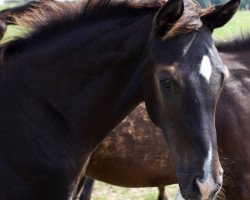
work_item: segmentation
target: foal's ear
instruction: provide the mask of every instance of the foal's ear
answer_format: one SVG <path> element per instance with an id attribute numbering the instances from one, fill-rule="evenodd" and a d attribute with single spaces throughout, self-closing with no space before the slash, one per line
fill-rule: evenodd
<path id="1" fill-rule="evenodd" d="M 160 9 L 155 18 L 155 23 L 156 27 L 155 27 L 158 31 L 162 32 L 166 32 L 171 29 L 172 26 L 180 19 L 183 14 L 184 10 L 184 4 L 183 0 L 168 0 L 161 9 Z"/>
<path id="2" fill-rule="evenodd" d="M 228 2 L 228 3 L 216 6 L 212 8 L 212 11 L 205 15 L 201 17 L 202 20 L 204 24 L 208 26 L 211 30 L 212 31 L 216 28 L 224 26 L 234 15 L 237 11 L 239 7 L 240 3 L 241 0 L 232 0 Z"/>

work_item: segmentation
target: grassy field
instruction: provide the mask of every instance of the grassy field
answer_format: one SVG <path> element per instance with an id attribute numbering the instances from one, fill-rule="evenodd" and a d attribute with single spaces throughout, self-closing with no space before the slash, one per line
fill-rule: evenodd
<path id="1" fill-rule="evenodd" d="M 223 40 L 232 38 L 238 35 L 243 34 L 249 32 L 250 34 L 250 12 L 248 11 L 240 11 L 233 17 L 231 21 L 222 28 L 218 29 L 215 30 L 214 35 L 213 35 L 215 39 L 223 39 Z"/>
<path id="2" fill-rule="evenodd" d="M 21 35 L 26 31 L 20 27 L 18 27 L 14 25 L 9 25 L 7 28 L 7 30 L 1 42 L 4 43 L 2 42 L 8 41 L 12 39 L 16 36 Z"/>
<path id="3" fill-rule="evenodd" d="M 117 187 L 106 184 L 100 182 L 96 182 L 95 185 L 92 200 L 156 200 L 158 192 L 156 188 L 131 189 Z M 224 27 L 215 31 L 213 35 L 215 39 L 222 39 L 224 40 L 235 37 L 237 35 L 250 31 L 250 12 L 244 11 L 239 11 L 236 15 L 231 21 L 231 22 Z M 14 26 L 10 26 L 3 40 L 4 41 L 11 39 L 14 36 L 23 33 Z M 169 196 L 173 199 L 177 189 L 177 185 L 173 185 L 168 187 L 167 189 Z"/>
<path id="4" fill-rule="evenodd" d="M 156 188 L 125 188 L 113 186 L 100 182 L 96 182 L 94 187 L 94 191 L 93 191 L 91 200 L 157 200 L 158 196 L 158 189 Z M 177 186 L 176 185 L 172 185 L 167 187 L 167 191 L 170 198 L 173 200 L 177 190 Z"/>

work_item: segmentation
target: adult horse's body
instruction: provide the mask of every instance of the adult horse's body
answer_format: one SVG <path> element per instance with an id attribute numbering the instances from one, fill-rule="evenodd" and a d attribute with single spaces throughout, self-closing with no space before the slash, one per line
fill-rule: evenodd
<path id="1" fill-rule="evenodd" d="M 223 25 L 236 13 L 240 1 L 233 0 L 222 6 L 202 11 L 191 0 L 170 0 L 161 7 L 157 5 L 145 6 L 137 6 L 126 3 L 118 3 L 103 1 L 89 1 L 82 12 L 77 14 L 72 10 L 62 10 L 61 15 L 47 12 L 47 9 L 34 10 L 28 17 L 20 19 L 33 24 L 37 31 L 24 39 L 18 39 L 1 47 L 0 99 L 0 199 L 11 200 L 33 200 L 48 199 L 61 200 L 72 199 L 77 193 L 78 185 L 85 172 L 89 157 L 95 148 L 112 129 L 142 101 L 146 102 L 149 116 L 162 129 L 168 142 L 177 167 L 176 171 L 183 197 L 194 200 L 213 199 L 221 187 L 223 173 L 218 157 L 214 117 L 216 105 L 228 70 L 222 63 L 214 46 L 211 35 L 212 30 Z M 38 14 L 39 21 L 36 20 Z"/>
<path id="2" fill-rule="evenodd" d="M 161 130 L 152 123 L 147 115 L 146 110 L 144 105 L 140 105 L 119 125 L 113 131 L 99 146 L 92 155 L 86 173 L 90 176 L 94 178 L 111 184 L 128 187 L 147 187 L 162 186 L 177 183 L 174 163 L 171 157 L 168 145 L 164 142 Z M 222 159 L 225 158 L 223 164 L 226 170 L 226 179 L 224 187 L 224 193 L 227 200 L 250 200 L 250 124 L 250 62 L 249 58 L 250 54 L 250 36 L 230 42 L 217 44 L 223 62 L 228 66 L 230 73 L 230 77 L 226 83 L 217 107 L 217 113 L 216 124 L 219 142 L 218 143 L 221 153 Z"/>

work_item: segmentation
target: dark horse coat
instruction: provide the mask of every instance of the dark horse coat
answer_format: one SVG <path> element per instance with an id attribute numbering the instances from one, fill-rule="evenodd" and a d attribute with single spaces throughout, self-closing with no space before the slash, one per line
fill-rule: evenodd
<path id="1" fill-rule="evenodd" d="M 142 101 L 145 100 L 150 118 L 163 130 L 165 139 L 169 142 L 177 167 L 176 171 L 184 198 L 197 200 L 214 198 L 221 187 L 223 173 L 218 156 L 214 116 L 217 102 L 227 75 L 227 70 L 220 59 L 213 43 L 211 33 L 214 29 L 223 25 L 233 16 L 239 5 L 239 0 L 233 0 L 222 6 L 202 10 L 190 0 L 170 0 L 163 5 L 154 4 L 147 6 L 140 6 L 126 2 L 116 3 L 108 0 L 102 1 L 90 0 L 84 8 L 78 12 L 72 8 L 55 13 L 47 9 L 35 9 L 19 21 L 28 24 L 32 24 L 36 31 L 24 39 L 17 39 L 1 47 L 0 96 L 0 199 L 9 200 L 62 200 L 71 199 L 77 194 L 78 184 L 83 176 L 91 153 L 109 132 Z"/>

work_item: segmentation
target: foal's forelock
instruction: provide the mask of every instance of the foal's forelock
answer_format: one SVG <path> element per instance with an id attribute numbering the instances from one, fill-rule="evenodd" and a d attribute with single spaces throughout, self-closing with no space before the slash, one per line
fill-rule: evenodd
<path id="1" fill-rule="evenodd" d="M 174 24 L 172 28 L 165 34 L 164 39 L 167 39 L 175 37 L 181 34 L 185 34 L 198 30 L 203 24 L 201 18 L 202 17 L 206 15 L 207 15 L 213 11 L 212 7 L 209 7 L 205 9 L 201 9 L 199 5 L 192 0 L 187 0 L 185 1 L 184 2 L 184 12 L 182 16 L 177 22 L 178 23 Z"/>

